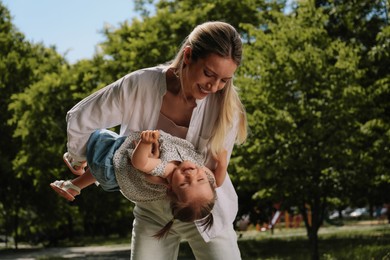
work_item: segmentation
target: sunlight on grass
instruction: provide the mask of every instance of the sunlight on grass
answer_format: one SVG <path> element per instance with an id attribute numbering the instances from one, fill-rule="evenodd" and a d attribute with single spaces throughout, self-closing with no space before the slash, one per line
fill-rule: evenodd
<path id="1" fill-rule="evenodd" d="M 390 260 L 390 225 L 368 225 L 345 225 L 341 227 L 333 227 L 333 226 L 321 228 L 319 232 L 319 250 L 321 259 L 331 260 L 336 259 L 381 259 Z M 262 232 L 252 230 L 242 233 L 242 237 L 238 240 L 243 259 L 296 259 L 310 259 L 310 253 L 308 247 L 308 241 L 306 235 L 306 230 L 302 228 L 288 229 L 276 227 L 273 236 L 270 231 Z"/>

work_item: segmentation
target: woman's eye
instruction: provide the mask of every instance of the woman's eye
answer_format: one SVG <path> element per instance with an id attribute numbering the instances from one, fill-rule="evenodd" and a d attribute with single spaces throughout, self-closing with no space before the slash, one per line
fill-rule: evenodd
<path id="1" fill-rule="evenodd" d="M 213 74 L 205 70 L 204 73 L 207 77 L 211 77 L 212 75 Z"/>

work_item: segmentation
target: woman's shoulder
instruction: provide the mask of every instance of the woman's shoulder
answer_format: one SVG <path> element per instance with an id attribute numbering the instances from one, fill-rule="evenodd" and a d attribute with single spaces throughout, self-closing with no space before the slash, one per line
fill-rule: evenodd
<path id="1" fill-rule="evenodd" d="M 125 77 L 129 77 L 142 79 L 143 78 L 148 79 L 159 78 L 164 75 L 165 75 L 165 67 L 161 66 L 154 66 L 156 67 L 151 67 L 139 69 L 132 72 L 126 75 Z"/>
<path id="2" fill-rule="evenodd" d="M 124 84 L 128 86 L 132 86 L 132 88 L 140 88 L 146 90 L 144 91 L 149 91 L 150 88 L 155 89 L 157 88 L 161 90 L 155 93 L 159 93 L 164 94 L 166 90 L 166 84 L 165 75 L 166 69 L 161 66 L 155 66 L 157 67 L 152 67 L 140 69 L 132 72 L 128 74 L 123 78 Z"/>

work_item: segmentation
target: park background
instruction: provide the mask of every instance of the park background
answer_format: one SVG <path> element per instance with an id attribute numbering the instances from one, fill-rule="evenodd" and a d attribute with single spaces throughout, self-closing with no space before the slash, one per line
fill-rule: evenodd
<path id="1" fill-rule="evenodd" d="M 367 208 L 366 219 L 373 219 L 381 209 L 390 203 L 389 141 L 390 137 L 389 85 L 390 31 L 388 23 L 389 1 L 369 0 L 339 1 L 326 0 L 288 1 L 255 0 L 237 1 L 160 1 L 136 0 L 134 6 L 137 17 L 114 26 L 100 28 L 105 40 L 98 43 L 93 57 L 71 62 L 54 47 L 30 41 L 12 22 L 12 14 L 0 0 L 0 143 L 0 234 L 13 239 L 12 246 L 16 248 L 22 243 L 39 244 L 50 247 L 74 239 L 118 236 L 126 238 L 131 235 L 132 205 L 118 193 L 107 193 L 98 188 L 88 188 L 71 204 L 55 195 L 48 184 L 56 179 L 72 178 L 61 159 L 66 147 L 65 113 L 84 97 L 134 70 L 163 63 L 173 58 L 182 40 L 197 24 L 210 20 L 221 20 L 231 23 L 241 34 L 244 45 L 244 59 L 234 78 L 247 111 L 250 133 L 246 144 L 235 148 L 229 168 L 229 173 L 239 196 L 239 217 L 249 213 L 253 224 L 261 221 L 267 225 L 275 212 L 295 212 L 301 217 L 308 241 L 304 248 L 313 260 L 328 255 L 322 251 L 319 230 L 330 222 L 330 213 L 337 212 L 336 225 L 343 224 L 343 213 L 350 208 Z M 377 247 L 374 257 L 388 257 L 389 247 Z"/>

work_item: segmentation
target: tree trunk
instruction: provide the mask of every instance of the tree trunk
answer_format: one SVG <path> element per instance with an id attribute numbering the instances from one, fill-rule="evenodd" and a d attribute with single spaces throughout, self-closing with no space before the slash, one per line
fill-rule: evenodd
<path id="1" fill-rule="evenodd" d="M 310 230 L 308 232 L 309 239 L 309 243 L 311 255 L 311 259 L 314 260 L 318 260 L 319 258 L 318 241 L 318 233 L 315 228 L 310 228 Z"/>
<path id="2" fill-rule="evenodd" d="M 14 245 L 15 249 L 18 249 L 18 239 L 19 239 L 18 235 L 19 223 L 19 209 L 18 206 L 15 210 L 14 219 Z"/>
<path id="3" fill-rule="evenodd" d="M 313 200 L 312 206 L 306 204 L 300 208 L 301 213 L 303 217 L 305 224 L 309 241 L 309 247 L 312 260 L 319 260 L 318 231 L 322 222 L 323 211 L 321 205 L 319 198 Z"/>

